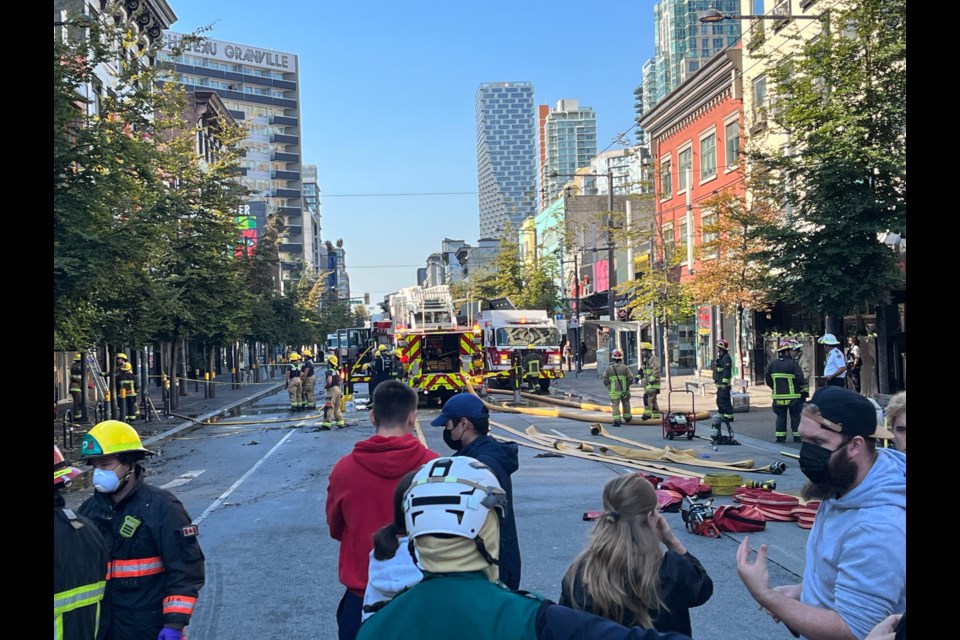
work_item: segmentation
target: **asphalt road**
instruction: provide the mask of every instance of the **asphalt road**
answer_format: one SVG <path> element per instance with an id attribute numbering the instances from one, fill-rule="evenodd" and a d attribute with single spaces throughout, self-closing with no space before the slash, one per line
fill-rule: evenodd
<path id="1" fill-rule="evenodd" d="M 316 419 L 290 419 L 285 393 L 261 399 L 223 422 L 182 432 L 153 446 L 161 453 L 148 464 L 151 482 L 176 492 L 200 527 L 200 541 L 206 556 L 207 581 L 188 632 L 191 640 L 243 637 L 323 640 L 337 638 L 335 611 L 343 590 L 337 579 L 338 543 L 329 537 L 324 512 L 327 477 L 334 463 L 359 440 L 374 434 L 366 413 L 347 414 L 349 428 L 338 431 L 319 431 Z M 602 485 L 612 476 L 629 471 L 614 464 L 542 455 L 539 451 L 521 447 L 520 469 L 514 476 L 514 497 L 523 562 L 522 588 L 557 600 L 563 572 L 587 540 L 591 524 L 582 520 L 582 513 L 599 508 Z M 725 534 L 719 539 L 700 537 L 685 531 L 679 514 L 666 514 L 669 522 L 691 552 L 701 560 L 715 583 L 714 595 L 705 605 L 691 611 L 694 636 L 707 639 L 770 640 L 793 637 L 755 605 L 736 575 L 735 556 L 742 534 Z M 771 584 L 799 582 L 807 533 L 794 523 L 769 523 L 766 531 L 750 535 L 753 548 L 763 541 L 769 544 Z M 781 490 L 795 491 L 803 482 L 795 463 L 777 455 L 782 446 L 744 436 L 740 447 L 727 447 L 715 452 L 707 440 L 681 441 L 675 445 L 717 460 L 754 458 L 759 466 L 778 458 L 791 464 L 784 475 L 775 477 Z M 589 440 L 589 423 L 501 414 L 494 419 L 520 430 L 534 423 L 541 431 Z M 419 419 L 429 446 L 442 455 L 449 453 L 438 428 L 428 426 L 437 410 L 422 410 Z M 660 428 L 629 426 L 619 430 L 626 437 L 662 446 Z M 68 493 L 68 504 L 77 505 L 89 491 Z M 746 478 L 771 479 L 770 475 L 744 474 Z M 716 499 L 715 505 L 733 503 L 726 497 Z"/>

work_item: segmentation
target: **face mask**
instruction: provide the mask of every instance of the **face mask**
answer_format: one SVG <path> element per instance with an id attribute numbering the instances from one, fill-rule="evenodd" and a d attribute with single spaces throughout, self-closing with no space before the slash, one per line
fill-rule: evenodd
<path id="1" fill-rule="evenodd" d="M 120 485 L 120 479 L 113 470 L 109 470 L 95 469 L 93 475 L 93 482 L 95 490 L 104 493 L 113 493 L 117 491 Z"/>
<path id="2" fill-rule="evenodd" d="M 830 471 L 829 466 L 831 455 L 846 446 L 849 441 L 836 449 L 830 450 L 813 444 L 808 442 L 802 442 L 801 447 L 799 461 L 799 465 L 802 472 L 813 484 L 823 484 L 830 480 Z"/>
<path id="3" fill-rule="evenodd" d="M 455 426 L 454 429 L 448 430 L 444 429 L 442 436 L 444 441 L 451 449 L 455 450 L 459 450 L 463 447 L 462 438 L 462 430 L 461 433 L 461 437 L 455 441 L 452 437 L 453 430 L 459 428 Z"/>

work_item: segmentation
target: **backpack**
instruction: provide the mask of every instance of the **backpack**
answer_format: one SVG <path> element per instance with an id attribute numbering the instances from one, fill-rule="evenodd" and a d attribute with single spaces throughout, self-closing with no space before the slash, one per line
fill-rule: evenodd
<path id="1" fill-rule="evenodd" d="M 713 516 L 715 524 L 720 531 L 739 533 L 753 532 L 765 530 L 766 519 L 758 509 L 751 505 L 725 505 L 717 508 L 714 512 Z"/>

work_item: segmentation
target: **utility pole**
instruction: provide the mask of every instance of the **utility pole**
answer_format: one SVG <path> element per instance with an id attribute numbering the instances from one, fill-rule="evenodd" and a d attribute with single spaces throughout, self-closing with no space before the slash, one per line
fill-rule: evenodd
<path id="1" fill-rule="evenodd" d="M 613 229 L 613 213 L 614 207 L 613 184 L 613 174 L 612 167 L 608 167 L 608 171 L 606 175 L 608 182 L 608 214 L 607 218 L 608 236 L 608 308 L 609 320 L 613 321 L 617 319 L 615 315 L 615 297 L 616 273 L 614 264 L 615 252 Z"/>

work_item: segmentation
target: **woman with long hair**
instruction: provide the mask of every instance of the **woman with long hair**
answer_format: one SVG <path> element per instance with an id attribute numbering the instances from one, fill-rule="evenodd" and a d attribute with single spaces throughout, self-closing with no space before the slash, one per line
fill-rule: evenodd
<path id="1" fill-rule="evenodd" d="M 627 626 L 641 626 L 662 632 L 673 631 L 692 636 L 689 608 L 702 605 L 713 595 L 713 584 L 705 569 L 677 538 L 659 511 L 656 494 L 652 483 L 637 472 L 612 478 L 603 489 L 604 512 L 595 525 L 586 549 L 572 562 L 562 581 L 560 604 L 593 613 Z"/>

